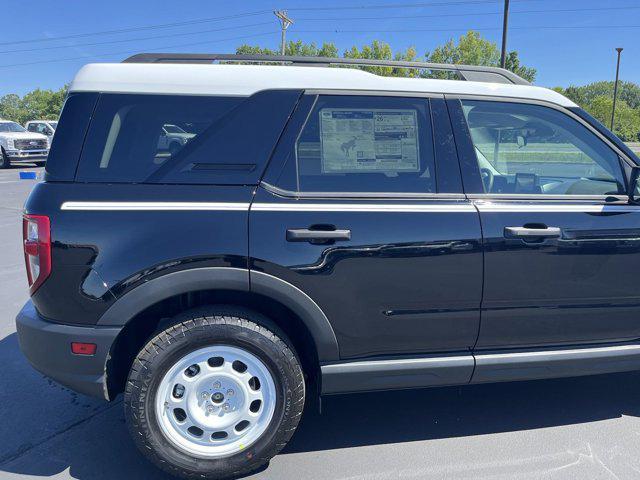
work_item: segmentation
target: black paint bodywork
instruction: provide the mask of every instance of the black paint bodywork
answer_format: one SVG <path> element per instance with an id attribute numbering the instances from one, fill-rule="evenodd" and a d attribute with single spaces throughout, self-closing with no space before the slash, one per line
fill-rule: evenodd
<path id="1" fill-rule="evenodd" d="M 139 310 L 121 307 L 128 294 L 158 278 L 190 270 L 215 268 L 245 271 L 247 280 L 234 285 L 240 290 L 262 289 L 261 294 L 274 297 L 315 325 L 319 341 L 325 342 L 321 363 L 329 364 L 344 360 L 397 358 L 441 354 L 468 355 L 475 351 L 609 343 L 640 339 L 640 302 L 634 266 L 640 259 L 640 220 L 635 212 L 486 212 L 473 206 L 480 201 L 512 205 L 625 205 L 624 198 L 600 199 L 495 198 L 470 195 L 483 186 L 459 100 L 436 95 L 430 98 L 438 192 L 431 195 L 306 195 L 294 191 L 295 182 L 286 167 L 296 138 L 314 102 L 314 95 L 293 91 L 278 95 L 296 105 L 281 125 L 276 149 L 262 148 L 265 159 L 239 159 L 263 167 L 245 179 L 211 181 L 208 185 L 148 183 L 85 183 L 74 181 L 82 140 L 98 94 L 83 94 L 81 102 L 70 96 L 60 122 L 79 125 L 77 131 L 60 130 L 54 143 L 45 182 L 36 186 L 26 203 L 25 212 L 50 216 L 53 272 L 31 299 L 40 317 L 49 322 L 77 326 L 100 326 L 109 310 L 108 326 L 124 326 Z M 276 210 L 88 211 L 60 210 L 64 201 L 98 202 L 212 202 L 273 205 L 336 204 L 434 206 L 467 206 L 466 210 L 397 212 Z M 286 241 L 286 230 L 319 226 L 351 230 L 351 240 L 326 244 Z M 561 227 L 563 237 L 533 244 L 505 238 L 503 228 L 533 223 Z M 638 161 L 603 126 L 593 126 L 632 162 Z M 455 373 L 470 381 L 474 362 Z M 591 124 L 589 116 L 573 111 Z"/>

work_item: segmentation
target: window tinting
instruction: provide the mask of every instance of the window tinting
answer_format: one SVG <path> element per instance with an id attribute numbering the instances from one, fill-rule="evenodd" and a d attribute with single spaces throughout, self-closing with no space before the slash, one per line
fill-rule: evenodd
<path id="1" fill-rule="evenodd" d="M 287 183 L 286 177 L 291 175 L 293 165 L 297 167 L 297 187 L 300 191 L 313 192 L 392 192 L 427 193 L 436 192 L 433 145 L 428 99 L 374 96 L 319 96 L 296 142 L 295 147 L 282 178 Z"/>
<path id="2" fill-rule="evenodd" d="M 99 95 L 93 92 L 84 92 L 80 93 L 70 93 L 66 99 L 60 117 L 60 124 L 56 131 L 46 163 L 46 179 L 50 181 L 72 181 L 75 175 L 86 132 Z"/>
<path id="3" fill-rule="evenodd" d="M 618 155 L 590 130 L 569 116 L 552 108 L 536 105 L 502 102 L 472 101 L 463 100 L 462 104 L 472 138 L 485 192 L 492 193 L 595 195 L 624 194 L 625 184 Z"/>
<path id="4" fill-rule="evenodd" d="M 187 183 L 235 183 L 240 184 L 257 183 L 279 136 L 300 94 L 296 91 L 263 91 L 250 97 L 103 94 L 99 99 L 85 143 L 77 176 L 78 180 L 93 182 Z"/>
<path id="5" fill-rule="evenodd" d="M 231 109 L 240 103 L 241 99 L 230 97 L 215 98 L 190 96 L 128 95 L 103 94 L 100 98 L 85 143 L 78 178 L 85 181 L 126 182 L 134 181 L 143 182 L 166 162 L 177 155 L 185 146 Z M 182 133 L 169 133 L 166 129 L 167 125 L 181 128 Z M 206 157 L 193 160 L 208 161 Z"/>

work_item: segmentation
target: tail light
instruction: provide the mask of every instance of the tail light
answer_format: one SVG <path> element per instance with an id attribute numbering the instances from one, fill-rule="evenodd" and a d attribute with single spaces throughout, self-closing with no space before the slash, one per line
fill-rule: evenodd
<path id="1" fill-rule="evenodd" d="M 30 288 L 30 293 L 33 294 L 51 273 L 51 253 L 50 222 L 49 217 L 41 215 L 23 215 L 23 230 L 24 252 L 28 281 Z"/>

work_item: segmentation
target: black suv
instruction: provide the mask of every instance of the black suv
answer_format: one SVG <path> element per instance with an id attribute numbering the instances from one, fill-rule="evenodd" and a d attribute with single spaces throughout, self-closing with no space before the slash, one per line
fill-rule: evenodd
<path id="1" fill-rule="evenodd" d="M 45 181 L 35 187 L 24 208 L 24 248 L 31 298 L 16 319 L 21 348 L 35 368 L 72 389 L 109 400 L 124 392 L 127 426 L 140 449 L 161 468 L 185 478 L 223 478 L 253 471 L 282 449 L 297 427 L 306 401 L 323 394 L 546 378 L 640 369 L 640 297 L 634 265 L 640 261 L 640 206 L 636 203 L 638 159 L 618 138 L 570 101 L 556 92 L 532 86 L 510 72 L 494 68 L 387 62 L 385 68 L 449 69 L 438 74 L 463 80 L 382 77 L 354 68 L 327 68 L 333 64 L 380 65 L 364 60 L 143 53 L 120 64 L 92 64 L 81 69 L 71 86 L 47 163 Z M 266 60 L 294 65 L 261 65 Z M 179 141 L 166 141 L 169 129 Z"/>

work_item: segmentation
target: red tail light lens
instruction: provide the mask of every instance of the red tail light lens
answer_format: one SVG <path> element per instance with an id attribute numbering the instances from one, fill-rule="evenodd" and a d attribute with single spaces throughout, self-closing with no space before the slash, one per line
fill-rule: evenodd
<path id="1" fill-rule="evenodd" d="M 47 216 L 39 215 L 23 215 L 23 231 L 24 253 L 28 280 L 30 288 L 30 293 L 33 294 L 51 273 L 51 250 L 50 227 L 50 221 Z"/>
<path id="2" fill-rule="evenodd" d="M 95 355 L 97 349 L 97 345 L 92 343 L 72 342 L 71 345 L 71 350 L 73 354 L 80 355 Z"/>

